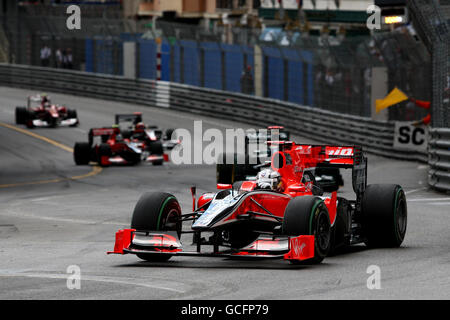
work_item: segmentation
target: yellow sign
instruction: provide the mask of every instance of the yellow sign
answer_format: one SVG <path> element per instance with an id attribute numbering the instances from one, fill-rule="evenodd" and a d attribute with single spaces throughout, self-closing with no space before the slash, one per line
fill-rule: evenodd
<path id="1" fill-rule="evenodd" d="M 389 24 L 402 23 L 403 21 L 403 17 L 401 16 L 387 16 L 383 18 L 385 19 L 384 20 L 385 24 Z"/>
<path id="2" fill-rule="evenodd" d="M 376 102 L 376 111 L 377 113 L 384 109 L 408 99 L 408 98 L 409 97 L 396 87 L 383 99 L 377 99 Z"/>

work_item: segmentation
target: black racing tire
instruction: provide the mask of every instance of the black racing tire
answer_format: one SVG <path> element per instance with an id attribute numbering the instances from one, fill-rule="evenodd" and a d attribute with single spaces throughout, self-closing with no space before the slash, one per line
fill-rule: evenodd
<path id="1" fill-rule="evenodd" d="M 216 165 L 216 179 L 217 183 L 222 184 L 232 184 L 236 181 L 246 180 L 246 177 L 250 175 L 256 175 L 258 171 L 257 169 L 254 169 L 254 164 L 250 164 L 250 157 L 245 154 L 244 163 L 238 163 L 239 158 L 238 154 L 234 153 L 233 155 L 219 154 L 218 158 L 218 162 Z M 231 164 L 226 161 L 228 157 L 234 160 Z"/>
<path id="2" fill-rule="evenodd" d="M 160 141 L 154 141 L 150 143 L 150 153 L 153 155 L 162 155 L 164 154 L 163 143 Z"/>
<path id="3" fill-rule="evenodd" d="M 150 143 L 150 152 L 152 155 L 156 155 L 163 156 L 164 154 L 163 143 L 160 141 L 154 141 Z M 165 160 L 157 160 L 159 161 L 154 161 L 152 164 L 156 166 L 158 166 L 163 165 L 164 161 Z"/>
<path id="4" fill-rule="evenodd" d="M 77 122 L 75 124 L 71 125 L 71 127 L 75 127 L 79 125 L 78 117 L 77 115 L 77 111 L 72 109 L 68 109 L 67 114 L 67 118 L 70 119 L 77 119 Z"/>
<path id="5" fill-rule="evenodd" d="M 405 194 L 401 186 L 392 184 L 375 184 L 373 185 L 368 185 L 364 193 L 362 200 L 362 228 L 363 234 L 366 238 L 365 244 L 369 247 L 375 248 L 386 247 L 399 247 L 402 243 L 406 234 L 407 222 L 407 204 Z"/>
<path id="6" fill-rule="evenodd" d="M 36 117 L 35 113 L 33 111 L 29 110 L 27 110 L 26 121 L 26 127 L 30 129 L 35 128 L 33 121 Z"/>
<path id="7" fill-rule="evenodd" d="M 172 139 L 172 135 L 175 130 L 176 129 L 171 128 L 169 130 L 168 128 L 165 132 L 165 136 L 166 140 L 170 140 Z"/>
<path id="8" fill-rule="evenodd" d="M 72 109 L 68 109 L 67 112 L 67 118 L 71 119 L 73 118 L 77 118 L 77 111 Z"/>
<path id="9" fill-rule="evenodd" d="M 103 165 L 101 161 L 102 156 L 106 156 L 111 157 L 112 155 L 112 151 L 110 145 L 106 143 L 102 143 L 98 148 L 98 162 L 102 167 L 106 167 L 108 165 Z"/>
<path id="10" fill-rule="evenodd" d="M 161 192 L 147 192 L 142 195 L 135 206 L 131 222 L 131 228 L 140 231 L 176 231 L 179 238 L 181 235 L 181 230 L 182 226 L 181 219 L 181 208 L 176 198 L 172 194 Z M 142 253 L 136 255 L 143 260 L 154 262 L 161 261 L 166 261 L 170 259 L 171 255 L 154 254 L 150 253 L 148 254 Z"/>
<path id="11" fill-rule="evenodd" d="M 15 118 L 16 124 L 26 124 L 28 113 L 27 108 L 25 107 L 16 107 L 15 112 Z"/>
<path id="12" fill-rule="evenodd" d="M 285 210 L 284 218 L 282 224 L 282 233 L 289 236 L 310 235 L 315 235 L 315 243 L 314 258 L 305 261 L 300 263 L 315 264 L 322 262 L 329 252 L 331 244 L 331 229 L 330 220 L 327 208 L 324 202 L 320 198 L 312 196 L 301 196 L 293 199 L 289 202 Z M 298 261 L 291 261 L 291 263 L 299 263 Z"/>
<path id="13" fill-rule="evenodd" d="M 74 160 L 77 166 L 78 165 L 88 165 L 91 159 L 91 148 L 89 144 L 90 143 L 82 142 L 76 142 L 74 148 Z"/>

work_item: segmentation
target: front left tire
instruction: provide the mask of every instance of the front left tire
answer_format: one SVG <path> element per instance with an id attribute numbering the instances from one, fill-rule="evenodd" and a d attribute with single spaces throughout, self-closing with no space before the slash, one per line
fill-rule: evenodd
<path id="1" fill-rule="evenodd" d="M 286 208 L 282 224 L 282 233 L 289 236 L 314 235 L 315 239 L 314 258 L 305 261 L 306 263 L 319 264 L 328 255 L 331 244 L 331 228 L 328 210 L 322 199 L 312 196 L 304 196 L 294 198 L 289 202 Z M 291 261 L 291 263 L 297 263 L 297 261 Z"/>
<path id="2" fill-rule="evenodd" d="M 141 196 L 134 209 L 131 224 L 131 228 L 140 231 L 176 231 L 179 238 L 181 235 L 181 208 L 176 197 L 168 193 L 160 192 L 148 192 Z M 143 260 L 155 262 L 156 261 L 168 261 L 172 256 L 168 254 L 148 253 L 140 253 L 136 255 Z"/>

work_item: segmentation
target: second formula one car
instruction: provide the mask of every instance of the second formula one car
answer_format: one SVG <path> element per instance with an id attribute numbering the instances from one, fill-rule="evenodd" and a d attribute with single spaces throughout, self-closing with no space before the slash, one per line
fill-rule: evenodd
<path id="1" fill-rule="evenodd" d="M 150 150 L 152 144 L 156 141 L 161 141 L 164 150 L 171 150 L 181 143 L 176 139 L 172 139 L 172 135 L 175 129 L 168 129 L 164 132 L 156 126 L 150 125 L 145 125 L 142 119 L 142 113 L 138 112 L 135 112 L 131 114 L 115 114 L 115 124 L 120 126 L 123 137 L 144 142 L 147 149 Z"/>
<path id="2" fill-rule="evenodd" d="M 27 107 L 16 107 L 15 112 L 16 124 L 25 124 L 28 128 L 41 127 L 73 126 L 77 126 L 79 123 L 76 110 L 70 109 L 64 106 L 52 104 L 49 97 L 46 94 L 41 95 L 29 96 L 27 100 Z"/>
<path id="3" fill-rule="evenodd" d="M 94 128 L 89 131 L 88 142 L 77 142 L 74 147 L 74 160 L 77 165 L 86 165 L 91 162 L 98 162 L 101 166 L 120 165 L 133 165 L 137 164 L 143 160 L 150 162 L 155 165 L 162 165 L 164 161 L 168 161 L 168 156 L 164 154 L 163 147 L 161 141 L 154 141 L 148 145 L 143 141 L 129 137 L 125 138 L 122 136 L 120 128 L 116 125 L 112 127 L 106 128 Z M 95 140 L 100 139 L 100 141 Z"/>
<path id="4" fill-rule="evenodd" d="M 407 205 L 404 191 L 400 185 L 367 185 L 367 161 L 360 146 L 300 145 L 287 141 L 276 141 L 268 144 L 277 144 L 279 150 L 272 155 L 270 166 L 259 172 L 256 181 L 241 181 L 234 184 L 218 184 L 218 191 L 205 193 L 197 199 L 195 188 L 191 188 L 193 200 L 193 211 L 183 213 L 176 197 L 166 192 L 153 192 L 143 194 L 135 206 L 131 221 L 131 228 L 117 231 L 113 254 L 134 254 L 145 261 L 165 261 L 175 256 L 199 256 L 256 259 L 280 258 L 295 263 L 319 263 L 331 252 L 340 247 L 361 243 L 374 247 L 399 247 L 405 237 L 407 221 Z M 314 169 L 320 163 L 339 168 L 348 168 L 352 170 L 352 184 L 356 197 L 352 199 L 338 198 L 336 190 L 326 196 L 315 180 Z M 182 245 L 181 238 L 182 234 L 192 234 L 194 246 L 190 251 Z M 188 221 L 193 223 L 188 230 L 184 230 L 183 223 Z M 210 246 L 212 250 L 204 251 L 204 246 Z"/>

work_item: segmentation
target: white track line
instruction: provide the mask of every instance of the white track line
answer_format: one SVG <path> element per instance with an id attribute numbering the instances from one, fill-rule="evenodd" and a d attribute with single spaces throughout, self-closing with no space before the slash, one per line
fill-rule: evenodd
<path id="1" fill-rule="evenodd" d="M 91 276 L 81 275 L 81 282 L 86 281 L 90 281 L 110 283 L 138 286 L 154 289 L 158 289 L 180 293 L 185 293 L 186 291 L 181 290 L 164 286 L 145 283 L 142 282 L 142 279 L 132 279 L 128 280 L 127 278 L 116 278 L 100 276 Z M 63 274 L 56 274 L 34 273 L 26 273 L 4 272 L 0 273 L 0 277 L 28 277 L 33 278 L 56 279 L 67 279 L 69 275 Z"/>
<path id="2" fill-rule="evenodd" d="M 444 198 L 421 198 L 411 199 L 407 199 L 408 202 L 425 202 L 442 201 L 450 201 L 450 198 L 448 197 Z"/>
<path id="3" fill-rule="evenodd" d="M 423 187 L 421 188 L 415 189 L 406 191 L 405 193 L 406 195 L 416 192 L 425 190 L 429 189 L 427 187 Z"/>

